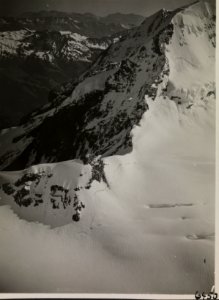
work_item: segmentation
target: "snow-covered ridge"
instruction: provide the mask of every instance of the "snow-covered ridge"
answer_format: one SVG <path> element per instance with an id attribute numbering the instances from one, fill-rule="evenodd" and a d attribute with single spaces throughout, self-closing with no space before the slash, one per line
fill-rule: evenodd
<path id="1" fill-rule="evenodd" d="M 172 89 L 173 84 L 175 88 L 182 87 L 190 88 L 203 85 L 207 82 L 215 82 L 215 48 L 216 44 L 215 37 L 215 12 L 209 1 L 201 1 L 184 9 L 184 10 L 176 14 L 172 21 L 175 29 L 171 45 L 167 48 L 166 55 L 168 59 L 170 67 L 169 90 Z"/>

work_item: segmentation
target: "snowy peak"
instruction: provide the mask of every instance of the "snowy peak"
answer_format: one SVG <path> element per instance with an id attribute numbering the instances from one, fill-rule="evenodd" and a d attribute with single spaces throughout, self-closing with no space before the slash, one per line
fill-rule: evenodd
<path id="1" fill-rule="evenodd" d="M 147 118 L 148 102 L 161 98 L 173 100 L 179 113 L 187 114 L 196 109 L 194 101 L 198 103 L 197 107 L 205 104 L 214 96 L 214 75 L 211 74 L 214 62 L 215 17 L 208 1 L 202 1 L 190 6 L 170 12 L 163 9 L 145 20 L 139 27 L 131 29 L 120 40 L 113 44 L 104 52 L 100 56 L 90 69 L 73 84 L 68 96 L 55 98 L 52 102 L 33 113 L 23 125 L 2 135 L 1 139 L 7 141 L 8 146 L 1 150 L 1 167 L 13 170 L 30 166 L 37 163 L 62 161 L 76 158 L 86 162 L 88 155 L 105 157 L 117 154 L 124 154 L 132 151 L 132 131 L 135 126 L 140 124 L 143 117 Z M 201 103 L 194 97 L 196 93 L 201 99 Z M 204 92 L 200 87 L 204 87 Z"/>
<path id="2" fill-rule="evenodd" d="M 179 11 L 174 18 L 174 21 L 177 26 L 181 28 L 188 28 L 192 29 L 192 33 L 196 33 L 201 32 L 205 30 L 207 30 L 207 25 L 211 23 L 213 24 L 214 23 L 216 19 L 216 15 L 215 6 L 213 1 L 199 1 L 192 5 L 186 7 Z"/>
<path id="3" fill-rule="evenodd" d="M 216 10 L 216 1 L 212 0 L 199 0 L 201 1 L 197 1 L 193 4 L 189 5 L 184 8 L 184 12 L 191 15 L 201 18 L 201 19 L 206 18 L 210 18 L 214 16 L 215 16 Z"/>
<path id="4" fill-rule="evenodd" d="M 175 89 L 184 87 L 191 88 L 209 82 L 215 81 L 215 73 L 214 75 L 215 63 L 215 13 L 214 8 L 210 1 L 201 1 L 187 7 L 177 13 L 172 20 L 174 27 L 174 33 L 172 39 L 171 45 L 168 46 L 166 54 L 170 65 L 170 69 L 169 88 L 172 85 Z"/>

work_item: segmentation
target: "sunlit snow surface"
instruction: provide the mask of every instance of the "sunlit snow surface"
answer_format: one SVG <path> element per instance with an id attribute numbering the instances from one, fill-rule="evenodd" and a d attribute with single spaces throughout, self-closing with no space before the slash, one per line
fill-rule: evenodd
<path id="1" fill-rule="evenodd" d="M 91 167 L 78 161 L 68 161 L 55 164 L 34 165 L 30 170 L 34 173 L 45 171 L 54 175 L 46 181 L 42 179 L 39 188 L 44 193 L 42 206 L 21 208 L 1 190 L 0 225 L 0 292 L 32 292 L 131 293 L 179 293 L 194 294 L 196 290 L 209 292 L 214 284 L 214 256 L 215 162 L 215 109 L 213 67 L 210 61 L 198 63 L 198 69 L 189 63 L 182 67 L 181 59 L 174 57 L 175 53 L 185 54 L 189 61 L 194 62 L 194 53 L 190 52 L 193 46 L 189 47 L 185 46 L 187 50 L 176 50 L 175 35 L 172 43 L 166 49 L 170 67 L 170 75 L 166 93 L 159 93 L 155 100 L 145 97 L 149 110 L 145 112 L 139 125 L 133 128 L 132 133 L 133 148 L 130 153 L 122 156 L 116 155 L 104 158 L 106 178 L 109 186 L 104 182 L 93 181 L 89 189 L 83 188 L 76 193 L 85 206 L 79 222 L 72 222 L 73 210 L 59 209 L 54 212 L 49 205 L 49 191 L 52 184 L 59 184 L 71 190 L 78 186 L 85 186 L 91 175 Z M 0 184 L 9 181 L 14 182 L 21 176 L 21 172 L 0 172 Z M 200 35 L 198 45 L 204 44 L 207 38 Z M 204 48 L 203 57 L 211 50 Z M 180 97 L 180 105 L 176 99 L 170 97 Z M 180 16 L 172 20 L 178 23 Z M 184 21 L 188 19 L 189 9 Z"/>

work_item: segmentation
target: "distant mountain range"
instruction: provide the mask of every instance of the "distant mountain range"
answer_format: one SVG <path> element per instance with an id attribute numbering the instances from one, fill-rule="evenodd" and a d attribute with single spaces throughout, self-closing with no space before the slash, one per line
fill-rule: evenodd
<path id="1" fill-rule="evenodd" d="M 0 117 L 0 129 L 12 126 L 18 124 L 21 117 L 36 108 L 47 102 L 49 93 L 53 89 L 59 89 L 59 85 L 77 77 L 89 67 L 96 59 L 100 53 L 106 49 L 109 45 L 117 40 L 128 29 L 138 25 L 143 20 L 143 16 L 133 15 L 113 14 L 106 17 L 97 17 L 91 14 L 84 14 L 66 13 L 54 11 L 43 11 L 35 13 L 31 12 L 25 13 L 18 17 L 0 17 L 0 87 L 2 94 Z"/>
<path id="2" fill-rule="evenodd" d="M 109 36 L 125 29 L 133 27 L 140 24 L 144 20 L 143 16 L 132 14 L 122 14 L 118 13 L 109 15 L 105 17 L 99 17 L 94 15 L 90 13 L 81 14 L 77 13 L 70 13 L 54 11 L 42 11 L 38 12 L 28 12 L 24 13 L 20 16 L 16 17 L 0 17 L 0 31 L 18 30 L 25 29 L 35 30 L 62 31 L 69 31 L 77 33 L 91 37 L 98 38 Z"/>

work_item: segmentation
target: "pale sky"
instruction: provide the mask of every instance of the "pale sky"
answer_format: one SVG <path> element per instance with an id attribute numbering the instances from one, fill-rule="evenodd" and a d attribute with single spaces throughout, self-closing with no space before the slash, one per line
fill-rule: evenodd
<path id="1" fill-rule="evenodd" d="M 144 16 L 148 16 L 162 8 L 173 9 L 196 1 L 192 0 L 0 0 L 0 15 L 16 15 L 28 11 L 51 10 L 55 10 L 69 12 L 75 12 L 82 13 L 89 12 L 101 16 L 117 12 L 126 13 L 132 13 L 139 14 Z"/>

